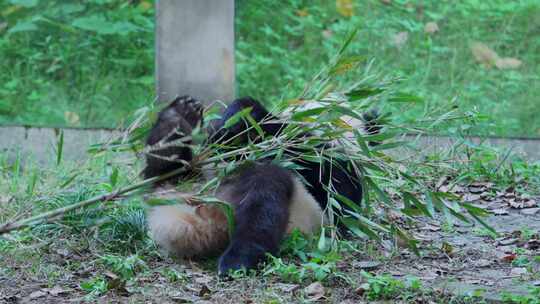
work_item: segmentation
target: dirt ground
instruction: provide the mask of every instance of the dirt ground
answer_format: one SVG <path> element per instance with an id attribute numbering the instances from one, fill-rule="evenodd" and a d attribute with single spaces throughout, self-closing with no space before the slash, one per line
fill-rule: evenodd
<path id="1" fill-rule="evenodd" d="M 499 232 L 498 236 L 489 235 L 488 231 L 477 224 L 466 225 L 462 223 L 447 227 L 436 220 L 423 218 L 418 226 L 410 232 L 420 241 L 422 252 L 420 258 L 402 247 L 396 255 L 384 249 L 384 244 L 375 250 L 377 257 L 371 256 L 366 252 L 358 252 L 345 256 L 338 264 L 338 269 L 353 280 L 332 279 L 320 285 L 309 282 L 296 284 L 282 282 L 278 277 L 250 276 L 234 280 L 221 280 L 216 275 L 213 264 L 186 261 L 181 263 L 157 256 L 144 257 L 149 270 L 124 284 L 120 282 L 115 288 L 100 296 L 90 297 L 80 287 L 80 283 L 101 274 L 115 282 L 115 275 L 95 266 L 94 260 L 100 255 L 91 248 L 82 251 L 68 246 L 73 240 L 57 240 L 52 243 L 46 241 L 15 251 L 13 255 L 3 256 L 0 265 L 0 303 L 75 303 L 79 302 L 118 303 L 285 303 L 307 302 L 338 303 L 367 303 L 362 287 L 366 280 L 360 274 L 361 269 L 376 274 L 387 274 L 400 279 L 416 276 L 430 294 L 416 294 L 409 300 L 416 303 L 446 303 L 455 295 L 483 295 L 488 302 L 499 302 L 501 293 L 505 291 L 517 294 L 526 294 L 529 287 L 540 286 L 540 219 L 540 207 L 536 198 L 519 199 L 513 194 L 504 193 L 488 200 L 479 197 L 483 194 L 468 193 L 463 196 L 465 200 L 474 200 L 476 205 L 494 213 L 486 221 Z M 181 279 L 174 281 L 164 275 L 163 270 L 172 268 L 182 274 Z M 47 268 L 43 272 L 35 267 Z"/>
<path id="2" fill-rule="evenodd" d="M 421 279 L 426 285 L 445 290 L 454 294 L 469 295 L 476 290 L 484 290 L 483 295 L 486 299 L 495 301 L 500 300 L 500 292 L 505 291 L 517 294 L 526 294 L 529 286 L 540 286 L 540 263 L 517 263 L 519 258 L 524 261 L 533 259 L 540 254 L 540 243 L 538 236 L 540 229 L 540 212 L 536 207 L 534 211 L 529 209 L 515 210 L 508 210 L 507 214 L 493 216 L 486 221 L 499 232 L 500 236 L 495 239 L 481 235 L 482 231 L 475 230 L 470 227 L 458 227 L 455 232 L 443 233 L 437 223 L 426 221 L 425 226 L 418 230 L 416 237 L 424 239 L 423 243 L 429 243 L 433 250 L 419 258 L 413 255 L 403 255 L 385 265 L 378 272 L 388 272 L 397 277 L 401 276 L 412 275 Z M 524 240 L 523 229 L 531 230 L 535 234 L 530 240 Z"/>

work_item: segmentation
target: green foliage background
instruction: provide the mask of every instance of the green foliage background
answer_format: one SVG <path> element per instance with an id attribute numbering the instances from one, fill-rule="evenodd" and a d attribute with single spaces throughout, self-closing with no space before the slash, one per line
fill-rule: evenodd
<path id="1" fill-rule="evenodd" d="M 479 125 L 464 126 L 472 133 L 484 135 L 540 136 L 540 117 L 536 114 L 540 101 L 540 2 L 533 0 L 508 1 L 504 0 L 392 0 L 388 5 L 379 0 L 353 1 L 352 17 L 343 16 L 336 8 L 336 1 L 324 0 L 251 1 L 237 0 L 237 63 L 239 95 L 251 95 L 272 104 L 283 98 L 298 96 L 305 84 L 330 59 L 350 29 L 359 28 L 359 34 L 349 49 L 365 57 L 365 65 L 370 65 L 370 73 L 403 77 L 401 89 L 418 94 L 430 103 L 447 104 L 457 96 L 457 105 L 466 110 L 476 110 L 487 116 Z M 57 125 L 103 127 L 118 125 L 133 110 L 153 101 L 153 48 L 154 44 L 153 29 L 154 16 L 153 1 L 95 0 L 0 0 L 0 123 L 7 124 Z M 487 69 L 475 62 L 468 45 L 475 41 L 483 42 L 502 56 L 519 58 L 524 64 L 517 70 Z M 401 32 L 408 32 L 408 40 L 400 49 L 392 43 L 392 37 Z M 433 35 L 424 34 L 424 24 L 435 21 L 441 30 Z M 427 106 L 417 105 L 418 118 L 426 111 Z M 415 111 L 409 111 L 407 119 L 415 119 Z M 358 77 L 367 70 L 358 68 Z"/>

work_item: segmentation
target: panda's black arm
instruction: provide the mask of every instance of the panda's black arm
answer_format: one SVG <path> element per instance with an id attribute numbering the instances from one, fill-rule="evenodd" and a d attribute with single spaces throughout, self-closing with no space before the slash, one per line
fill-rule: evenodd
<path id="1" fill-rule="evenodd" d="M 280 243 L 285 234 L 289 218 L 289 209 L 294 186 L 292 176 L 287 170 L 276 165 L 257 163 L 242 169 L 228 180 L 225 185 L 230 196 L 228 200 L 233 204 L 235 213 L 235 228 L 229 245 L 219 260 L 219 274 L 226 275 L 231 270 L 237 270 L 243 267 L 250 269 L 256 268 L 257 264 L 265 259 L 267 252 L 275 256 L 278 252 Z"/>
<path id="2" fill-rule="evenodd" d="M 148 178 L 164 174 L 180 168 L 187 162 L 191 161 L 193 156 L 190 148 L 187 146 L 191 144 L 189 137 L 196 126 L 202 124 L 203 119 L 202 114 L 203 108 L 200 102 L 189 96 L 183 96 L 177 98 L 159 113 L 157 121 L 151 129 L 146 142 L 146 166 L 142 173 L 144 178 Z"/>
<path id="3" fill-rule="evenodd" d="M 360 205 L 362 200 L 363 194 L 360 177 L 352 166 L 352 162 L 343 160 L 335 160 L 331 161 L 322 159 L 321 163 L 301 160 L 294 162 L 303 168 L 297 171 L 307 183 L 306 188 L 319 204 L 324 211 L 327 207 L 328 203 L 328 193 L 326 189 L 331 187 L 337 193 L 343 196 L 349 200 Z M 350 207 L 340 199 L 335 198 L 343 209 L 352 211 Z"/>

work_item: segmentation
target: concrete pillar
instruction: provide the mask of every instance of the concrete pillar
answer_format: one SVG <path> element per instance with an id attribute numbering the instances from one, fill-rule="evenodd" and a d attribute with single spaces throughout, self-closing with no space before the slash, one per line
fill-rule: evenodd
<path id="1" fill-rule="evenodd" d="M 156 71 L 158 100 L 163 101 L 171 101 L 175 96 L 188 94 L 207 102 L 218 99 L 227 101 L 234 98 L 235 78 L 234 51 L 234 0 L 157 0 L 156 29 Z"/>

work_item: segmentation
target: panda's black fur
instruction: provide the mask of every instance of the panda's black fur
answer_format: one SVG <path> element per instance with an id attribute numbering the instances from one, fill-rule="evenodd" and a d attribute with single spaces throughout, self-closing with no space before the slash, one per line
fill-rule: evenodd
<path id="1" fill-rule="evenodd" d="M 223 274 L 243 267 L 251 269 L 264 259 L 267 252 L 276 256 L 282 238 L 295 227 L 310 234 L 325 221 L 324 211 L 328 202 L 328 194 L 325 188 L 331 182 L 336 192 L 354 202 L 360 202 L 362 198 L 361 184 L 351 164 L 345 161 L 330 161 L 315 162 L 294 160 L 303 169 L 293 172 L 268 160 L 262 160 L 255 163 L 249 163 L 225 178 L 215 193 L 216 197 L 234 206 L 235 228 L 229 240 L 227 232 L 227 220 L 220 208 L 212 205 L 186 205 L 154 207 L 149 214 L 149 225 L 151 233 L 156 243 L 175 255 L 199 257 L 213 253 L 222 253 L 219 262 L 219 272 Z M 184 96 L 176 99 L 161 112 L 147 139 L 147 145 L 154 146 L 153 152 L 147 155 L 147 165 L 143 172 L 145 178 L 161 175 L 183 166 L 194 158 L 189 147 L 170 146 L 163 148 L 155 147 L 171 141 L 189 137 L 193 129 L 202 124 L 202 105 L 192 97 Z M 223 112 L 220 119 L 209 124 L 208 133 L 211 141 L 224 142 L 234 138 L 235 145 L 243 145 L 248 143 L 249 132 L 245 132 L 247 125 L 242 121 L 224 129 L 225 122 L 239 111 L 250 108 L 250 114 L 267 135 L 277 136 L 286 125 L 280 122 L 257 101 L 249 97 L 234 100 Z M 181 182 L 183 176 L 169 182 Z M 155 191 L 161 191 L 164 187 L 160 184 Z M 173 197 L 176 190 L 168 190 Z M 299 174 L 306 184 L 300 181 Z M 368 131 L 374 131 L 373 126 Z"/>

